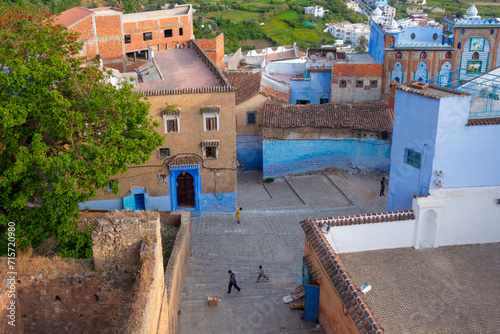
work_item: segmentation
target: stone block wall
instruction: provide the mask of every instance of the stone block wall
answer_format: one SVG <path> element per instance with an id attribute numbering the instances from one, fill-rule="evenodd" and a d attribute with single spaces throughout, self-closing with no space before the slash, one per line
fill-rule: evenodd
<path id="1" fill-rule="evenodd" d="M 187 272 L 191 254 L 191 217 L 189 212 L 183 212 L 180 211 L 171 213 L 170 219 L 175 221 L 175 223 L 180 225 L 171 255 L 165 270 L 165 288 L 163 296 L 163 304 L 158 329 L 158 333 L 177 333 L 178 323 L 178 312 L 182 295 L 182 291 Z"/>
<path id="2" fill-rule="evenodd" d="M 95 269 L 113 273 L 126 272 L 135 272 L 139 270 L 140 266 L 140 254 L 142 241 L 146 238 L 154 240 L 160 240 L 160 229 L 159 214 L 156 212 L 144 211 L 133 214 L 122 211 L 114 211 L 106 215 L 97 225 L 92 234 L 93 250 Z"/>
<path id="3" fill-rule="evenodd" d="M 129 292 L 121 286 L 116 286 L 105 277 L 94 274 L 67 278 L 31 280 L 27 277 L 18 279 L 19 298 L 17 300 L 21 308 L 21 312 L 17 314 L 17 319 L 22 321 L 26 333 L 96 333 L 111 332 L 122 327 L 127 303 L 129 299 Z"/>
<path id="4" fill-rule="evenodd" d="M 124 332 L 132 334 L 139 333 L 154 333 L 157 331 L 160 312 L 162 308 L 164 287 L 164 276 L 163 259 L 161 241 L 161 235 L 159 234 L 152 237 L 145 238 L 141 246 L 140 255 L 140 267 L 138 275 L 139 279 L 135 283 L 133 290 L 133 298 L 131 302 L 131 312 Z"/>

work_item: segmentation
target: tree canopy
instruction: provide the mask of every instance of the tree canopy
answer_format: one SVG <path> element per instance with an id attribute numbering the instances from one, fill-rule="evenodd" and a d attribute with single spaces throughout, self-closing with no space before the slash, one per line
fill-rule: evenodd
<path id="1" fill-rule="evenodd" d="M 22 249 L 31 243 L 37 244 L 54 234 L 61 243 L 71 243 L 78 217 L 78 204 L 94 197 L 97 189 L 111 185 L 113 192 L 118 192 L 118 183 L 111 179 L 113 175 L 127 171 L 128 164 L 144 164 L 162 141 L 149 114 L 149 105 L 127 84 L 117 87 L 107 82 L 108 72 L 95 63 L 89 64 L 77 57 L 82 46 L 76 35 L 60 25 L 55 25 L 50 14 L 39 9 L 28 7 L 0 7 L 0 113 L 0 226 L 12 220 L 16 225 L 16 238 Z"/>

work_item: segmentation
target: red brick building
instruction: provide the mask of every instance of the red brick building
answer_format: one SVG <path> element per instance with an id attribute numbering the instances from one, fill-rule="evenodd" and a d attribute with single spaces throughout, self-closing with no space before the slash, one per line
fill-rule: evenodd
<path id="1" fill-rule="evenodd" d="M 153 50 L 163 50 L 176 47 L 193 38 L 192 9 L 191 5 L 177 5 L 171 9 L 137 13 L 123 14 L 121 10 L 111 7 L 106 7 L 91 9 L 76 7 L 63 12 L 55 18 L 55 23 L 64 25 L 71 31 L 78 32 L 84 41 L 84 45 L 80 55 L 92 60 L 99 55 L 102 59 L 105 66 L 114 68 L 123 71 L 130 71 L 147 61 L 148 53 L 148 47 Z"/>

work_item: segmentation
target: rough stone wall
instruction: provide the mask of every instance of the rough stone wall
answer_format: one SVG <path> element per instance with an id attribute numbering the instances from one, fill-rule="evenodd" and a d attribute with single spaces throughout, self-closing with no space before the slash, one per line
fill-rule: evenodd
<path id="1" fill-rule="evenodd" d="M 20 303 L 22 312 L 17 316 L 22 319 L 26 333 L 97 333 L 118 333 L 122 325 L 120 314 L 123 314 L 128 297 L 129 291 L 116 287 L 106 278 L 94 273 L 83 277 L 51 279 L 31 280 L 26 277 L 18 281 L 19 296 L 18 301 Z"/>
<path id="2" fill-rule="evenodd" d="M 145 238 L 141 246 L 140 255 L 141 266 L 139 270 L 139 274 L 133 289 L 133 298 L 131 304 L 131 313 L 124 332 L 132 334 L 141 333 L 155 333 L 157 329 L 163 300 L 164 284 L 164 276 L 163 259 L 161 241 L 161 235 L 158 234 L 153 237 Z"/>
<path id="3" fill-rule="evenodd" d="M 140 254 L 142 241 L 146 238 L 154 240 L 160 240 L 160 229 L 159 214 L 156 212 L 144 211 L 133 214 L 120 211 L 109 212 L 102 220 L 100 220 L 92 234 L 93 250 L 95 269 L 117 274 L 123 272 L 133 273 L 140 269 Z"/>
<path id="4" fill-rule="evenodd" d="M 21 316 L 21 311 L 18 298 L 13 299 L 8 295 L 12 295 L 11 294 L 8 283 L 0 291 L 0 333 L 19 334 L 25 334 L 23 319 Z M 8 322 L 13 320 L 6 317 L 11 314 L 11 309 L 15 307 L 14 314 L 11 315 L 16 317 L 15 318 L 14 326 L 9 325 Z M 12 307 L 11 304 L 12 299 L 16 303 Z M 8 310 L 9 305 L 12 308 Z"/>
<path id="5" fill-rule="evenodd" d="M 331 139 L 350 138 L 370 138 L 391 141 L 392 134 L 388 133 L 386 138 L 382 138 L 382 134 L 380 133 L 369 131 L 346 129 L 318 128 L 309 127 L 293 128 L 279 128 L 263 127 L 263 139 L 286 140 Z"/>
<path id="6" fill-rule="evenodd" d="M 176 211 L 171 213 L 170 218 L 177 221 L 180 226 L 168 264 L 165 270 L 165 289 L 163 295 L 163 302 L 158 329 L 158 333 L 177 333 L 178 323 L 178 312 L 182 295 L 182 291 L 186 276 L 191 255 L 191 217 L 189 212 Z"/>

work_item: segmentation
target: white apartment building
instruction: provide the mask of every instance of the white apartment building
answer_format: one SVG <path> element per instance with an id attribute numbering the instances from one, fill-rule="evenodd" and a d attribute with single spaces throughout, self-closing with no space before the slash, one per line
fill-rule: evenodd
<path id="1" fill-rule="evenodd" d="M 356 47 L 359 43 L 361 37 L 365 37 L 368 41 L 370 37 L 370 29 L 368 25 L 361 23 L 351 23 L 348 21 L 344 21 L 340 23 L 334 23 L 328 24 L 326 29 L 323 31 L 329 33 L 337 39 L 343 40 L 345 42 L 350 41 Z"/>
<path id="2" fill-rule="evenodd" d="M 307 14 L 311 14 L 313 15 L 317 18 L 323 18 L 325 12 L 322 6 L 311 6 L 310 7 L 306 7 L 304 8 L 306 16 Z"/>
<path id="3" fill-rule="evenodd" d="M 359 11 L 360 6 L 358 5 L 360 4 L 354 1 L 348 1 L 350 2 L 345 2 L 345 4 L 347 8 L 347 9 L 352 10 L 357 12 L 358 11 Z"/>
<path id="4" fill-rule="evenodd" d="M 378 6 L 381 10 L 382 12 L 382 16 L 386 19 L 387 22 L 392 16 L 393 18 L 396 14 L 396 10 L 394 7 L 387 5 L 380 5 Z"/>
<path id="5" fill-rule="evenodd" d="M 427 14 L 415 14 L 403 19 L 398 20 L 397 22 L 400 26 L 404 28 L 409 27 L 426 26 L 431 25 L 435 26 L 439 25 L 439 22 L 436 22 L 433 18 L 429 19 Z"/>

